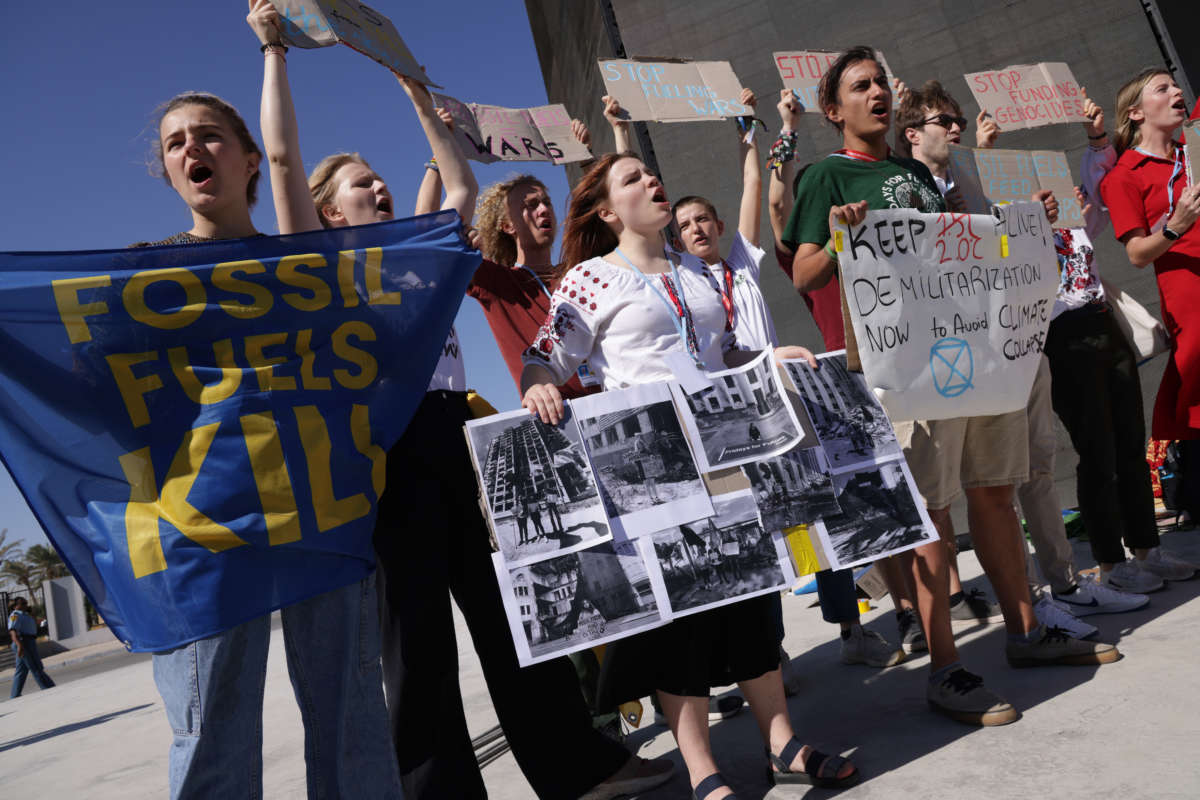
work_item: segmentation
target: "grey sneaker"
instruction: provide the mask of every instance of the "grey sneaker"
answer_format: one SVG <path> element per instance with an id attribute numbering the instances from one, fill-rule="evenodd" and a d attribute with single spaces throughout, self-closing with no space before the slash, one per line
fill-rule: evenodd
<path id="1" fill-rule="evenodd" d="M 1181 581 L 1191 579 L 1196 573 L 1197 567 L 1183 559 L 1159 547 L 1153 547 L 1149 552 L 1146 559 L 1139 561 L 1138 565 L 1142 570 L 1147 571 L 1165 580 L 1174 581 Z"/>
<path id="2" fill-rule="evenodd" d="M 1003 621 L 1003 615 L 998 603 L 990 602 L 984 592 L 978 589 L 964 592 L 962 600 L 950 606 L 950 614 L 952 622 L 987 623 L 993 623 Z"/>
<path id="3" fill-rule="evenodd" d="M 905 658 L 905 652 L 889 643 L 878 633 L 865 629 L 859 623 L 851 626 L 848 637 L 841 639 L 841 661 L 845 664 L 865 664 L 875 667 L 888 667 L 901 663 Z"/>
<path id="4" fill-rule="evenodd" d="M 906 653 L 928 652 L 927 640 L 919 619 L 914 609 L 909 608 L 896 613 L 901 647 Z"/>
<path id="5" fill-rule="evenodd" d="M 1101 642 L 1090 642 L 1072 638 L 1060 627 L 1043 628 L 1041 637 L 1033 643 L 1021 643 L 1007 642 L 1005 650 L 1007 659 L 1011 667 L 1027 667 L 1061 665 L 1096 665 L 1114 662 L 1120 658 L 1120 653 L 1114 645 Z"/>
<path id="6" fill-rule="evenodd" d="M 960 668 L 951 673 L 938 683 L 930 683 L 927 688 L 927 701 L 935 711 L 965 724 L 983 726 L 998 726 L 1016 721 L 1019 717 L 1018 711 L 1004 699 L 986 689 L 980 677 Z"/>
<path id="7" fill-rule="evenodd" d="M 674 764 L 670 760 L 663 758 L 648 760 L 634 755 L 613 775 L 581 796 L 579 800 L 609 800 L 625 795 L 643 792 L 665 783 L 671 778 L 675 770 Z"/>
<path id="8" fill-rule="evenodd" d="M 1108 588 L 1118 591 L 1143 595 L 1164 588 L 1165 584 L 1161 577 L 1142 566 L 1145 562 L 1134 559 L 1116 563 L 1110 572 L 1101 572 L 1100 583 Z"/>

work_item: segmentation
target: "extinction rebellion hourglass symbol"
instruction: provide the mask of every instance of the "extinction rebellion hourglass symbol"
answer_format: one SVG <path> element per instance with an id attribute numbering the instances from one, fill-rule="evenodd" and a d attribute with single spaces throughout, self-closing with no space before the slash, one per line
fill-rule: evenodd
<path id="1" fill-rule="evenodd" d="M 973 387 L 973 358 L 969 344 L 961 338 L 947 337 L 937 341 L 931 349 L 930 367 L 935 389 L 944 397 L 956 397 Z"/>

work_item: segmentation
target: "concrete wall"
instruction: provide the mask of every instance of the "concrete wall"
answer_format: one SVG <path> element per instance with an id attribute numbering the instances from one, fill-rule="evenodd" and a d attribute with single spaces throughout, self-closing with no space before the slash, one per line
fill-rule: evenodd
<path id="1" fill-rule="evenodd" d="M 853 4 L 831 0 L 615 0 L 611 3 L 627 54 L 729 60 L 742 83 L 760 96 L 759 114 L 774 134 L 781 124 L 774 107 L 781 84 L 770 53 L 777 50 L 839 48 L 862 43 L 882 49 L 896 75 L 913 86 L 936 77 L 954 94 L 971 120 L 979 111 L 962 76 L 965 72 L 1040 61 L 1066 61 L 1088 92 L 1108 109 L 1111 129 L 1113 99 L 1120 84 L 1144 66 L 1163 63 L 1161 53 L 1138 0 L 1015 0 L 1003 3 L 968 0 L 932 4 L 924 0 L 865 0 Z M 606 152 L 613 143 L 598 100 L 604 91 L 596 59 L 613 56 L 598 0 L 525 0 L 550 102 L 563 102 L 593 130 L 595 152 Z M 648 123 L 649 133 L 670 197 L 699 193 L 711 198 L 726 218 L 735 220 L 741 189 L 733 122 L 702 122 L 682 124 Z M 768 249 L 762 284 L 782 341 L 821 349 L 821 341 L 810 316 Z M 1158 296 L 1152 270 L 1140 271 L 1129 265 L 1119 244 L 1105 232 L 1096 244 L 1100 271 L 1157 314 Z M 1078 125 L 1057 125 L 1001 135 L 999 147 L 1066 150 L 1077 181 L 1080 154 L 1088 142 Z M 840 145 L 839 137 L 814 113 L 803 119 L 798 157 L 802 164 L 819 159 Z M 1147 419 L 1166 359 L 1160 357 L 1141 369 Z M 1076 459 L 1061 429 L 1058 476 L 1070 483 Z M 1059 487 L 1064 504 L 1074 504 L 1073 487 Z M 764 212 L 761 242 L 773 241 Z"/>

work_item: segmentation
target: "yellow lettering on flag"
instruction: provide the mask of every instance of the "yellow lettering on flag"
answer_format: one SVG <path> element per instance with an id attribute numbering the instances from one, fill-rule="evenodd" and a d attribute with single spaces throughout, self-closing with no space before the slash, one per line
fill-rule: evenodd
<path id="1" fill-rule="evenodd" d="M 206 294 L 203 284 L 195 274 L 184 268 L 164 268 L 136 273 L 127 282 L 122 291 L 123 302 L 131 317 L 142 324 L 165 330 L 172 330 L 185 327 L 200 317 L 206 306 Z M 173 282 L 183 289 L 185 294 L 185 304 L 176 310 L 164 313 L 150 309 L 145 300 L 145 291 L 150 285 L 163 281 Z"/>
<path id="2" fill-rule="evenodd" d="M 368 305 L 400 305 L 402 293 L 398 291 L 394 292 L 384 292 L 382 288 L 381 272 L 382 264 L 382 248 L 374 247 L 365 249 L 366 257 L 364 269 L 365 279 L 368 295 Z"/>
<path id="3" fill-rule="evenodd" d="M 241 416 L 240 421 L 263 511 L 271 546 L 300 540 L 302 536 L 298 511 L 275 420 L 271 411 Z"/>
<path id="4" fill-rule="evenodd" d="M 328 285 L 320 277 L 299 271 L 298 267 L 321 268 L 327 266 L 325 258 L 319 254 L 288 255 L 279 261 L 276 271 L 276 278 L 286 285 L 310 291 L 312 295 L 308 296 L 298 293 L 288 293 L 281 295 L 283 300 L 297 310 L 306 311 L 316 311 L 324 308 L 330 304 L 332 295 Z"/>
<path id="5" fill-rule="evenodd" d="M 252 319 L 267 313 L 273 306 L 274 298 L 269 289 L 263 285 L 234 277 L 235 273 L 244 273 L 248 275 L 266 273 L 266 268 L 257 259 L 218 263 L 212 271 L 211 280 L 214 286 L 230 293 L 244 295 L 251 298 L 250 303 L 242 303 L 228 298 L 217 301 L 225 312 L 236 319 Z"/>
<path id="6" fill-rule="evenodd" d="M 274 390 L 295 390 L 297 386 L 294 377 L 275 374 L 274 367 L 287 362 L 288 358 L 282 355 L 268 357 L 263 353 L 267 347 L 283 345 L 287 339 L 286 331 L 254 335 L 245 337 L 244 346 L 248 363 L 254 371 L 260 388 L 264 392 Z"/>
<path id="7" fill-rule="evenodd" d="M 52 289 L 61 320 L 68 333 L 69 340 L 72 344 L 89 341 L 93 339 L 84 317 L 108 314 L 108 305 L 101 300 L 88 303 L 80 303 L 78 293 L 82 289 L 106 287 L 111 285 L 111 276 L 101 275 L 52 281 Z"/>
<path id="8" fill-rule="evenodd" d="M 158 356 L 157 350 L 142 353 L 110 354 L 105 357 L 126 407 L 134 428 L 143 426 L 151 422 L 144 395 L 163 386 L 161 379 L 156 373 L 139 377 L 134 374 L 133 367 L 144 362 L 157 360 Z"/>
<path id="9" fill-rule="evenodd" d="M 361 492 L 340 499 L 335 496 L 331 468 L 331 444 L 326 423 L 316 406 L 298 406 L 293 408 L 306 458 L 311 493 L 318 530 L 324 532 L 370 514 L 371 501 Z"/>
<path id="10" fill-rule="evenodd" d="M 352 433 L 357 450 L 372 461 L 372 478 L 373 488 L 377 499 L 381 497 L 386 483 L 386 452 L 378 445 L 371 441 L 371 436 L 369 414 L 369 407 L 362 405 L 356 404 L 352 406 L 351 417 Z"/>
<path id="11" fill-rule="evenodd" d="M 821 570 L 819 560 L 811 540 L 807 525 L 799 525 L 788 528 L 783 531 L 791 555 L 799 576 L 813 574 Z"/>
<path id="12" fill-rule="evenodd" d="M 159 531 L 159 521 L 163 519 L 188 538 L 212 552 L 218 552 L 247 543 L 228 528 L 212 520 L 189 503 L 187 499 L 221 423 L 214 423 L 187 431 L 173 459 L 160 492 L 156 482 L 149 447 L 121 455 L 119 461 L 130 487 L 130 497 L 125 514 L 127 547 L 135 578 L 140 578 L 167 568 Z"/>
<path id="13" fill-rule="evenodd" d="M 346 308 L 356 307 L 359 302 L 358 293 L 354 281 L 354 270 L 356 262 L 356 252 L 352 250 L 339 251 L 339 257 L 337 267 L 337 277 L 339 285 L 339 290 Z"/>
<path id="14" fill-rule="evenodd" d="M 298 330 L 295 350 L 301 358 L 300 374 L 302 387 L 306 390 L 331 390 L 330 378 L 323 376 L 315 376 L 314 370 L 315 355 L 311 347 L 312 329 Z"/>
<path id="15" fill-rule="evenodd" d="M 194 368 L 190 364 L 186 347 L 175 347 L 168 349 L 167 353 L 169 362 L 177 379 L 190 399 L 197 404 L 208 405 L 218 403 L 232 396 L 239 388 L 242 378 L 242 371 L 235 362 L 232 339 L 225 339 L 212 343 L 216 362 L 220 370 L 221 376 L 220 380 L 212 384 L 205 385 L 196 377 Z"/>

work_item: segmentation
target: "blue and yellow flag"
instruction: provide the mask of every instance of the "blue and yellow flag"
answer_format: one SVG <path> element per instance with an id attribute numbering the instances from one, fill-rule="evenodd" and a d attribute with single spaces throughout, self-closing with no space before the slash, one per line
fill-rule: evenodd
<path id="1" fill-rule="evenodd" d="M 38 520 L 115 634 L 134 650 L 164 650 L 210 635 L 283 606 L 361 579 L 373 569 L 372 531 L 378 499 L 384 488 L 386 450 L 400 437 L 420 401 L 480 255 L 460 242 L 458 215 L 452 211 L 355 228 L 187 245 L 84 252 L 0 253 L 0 454 Z"/>

